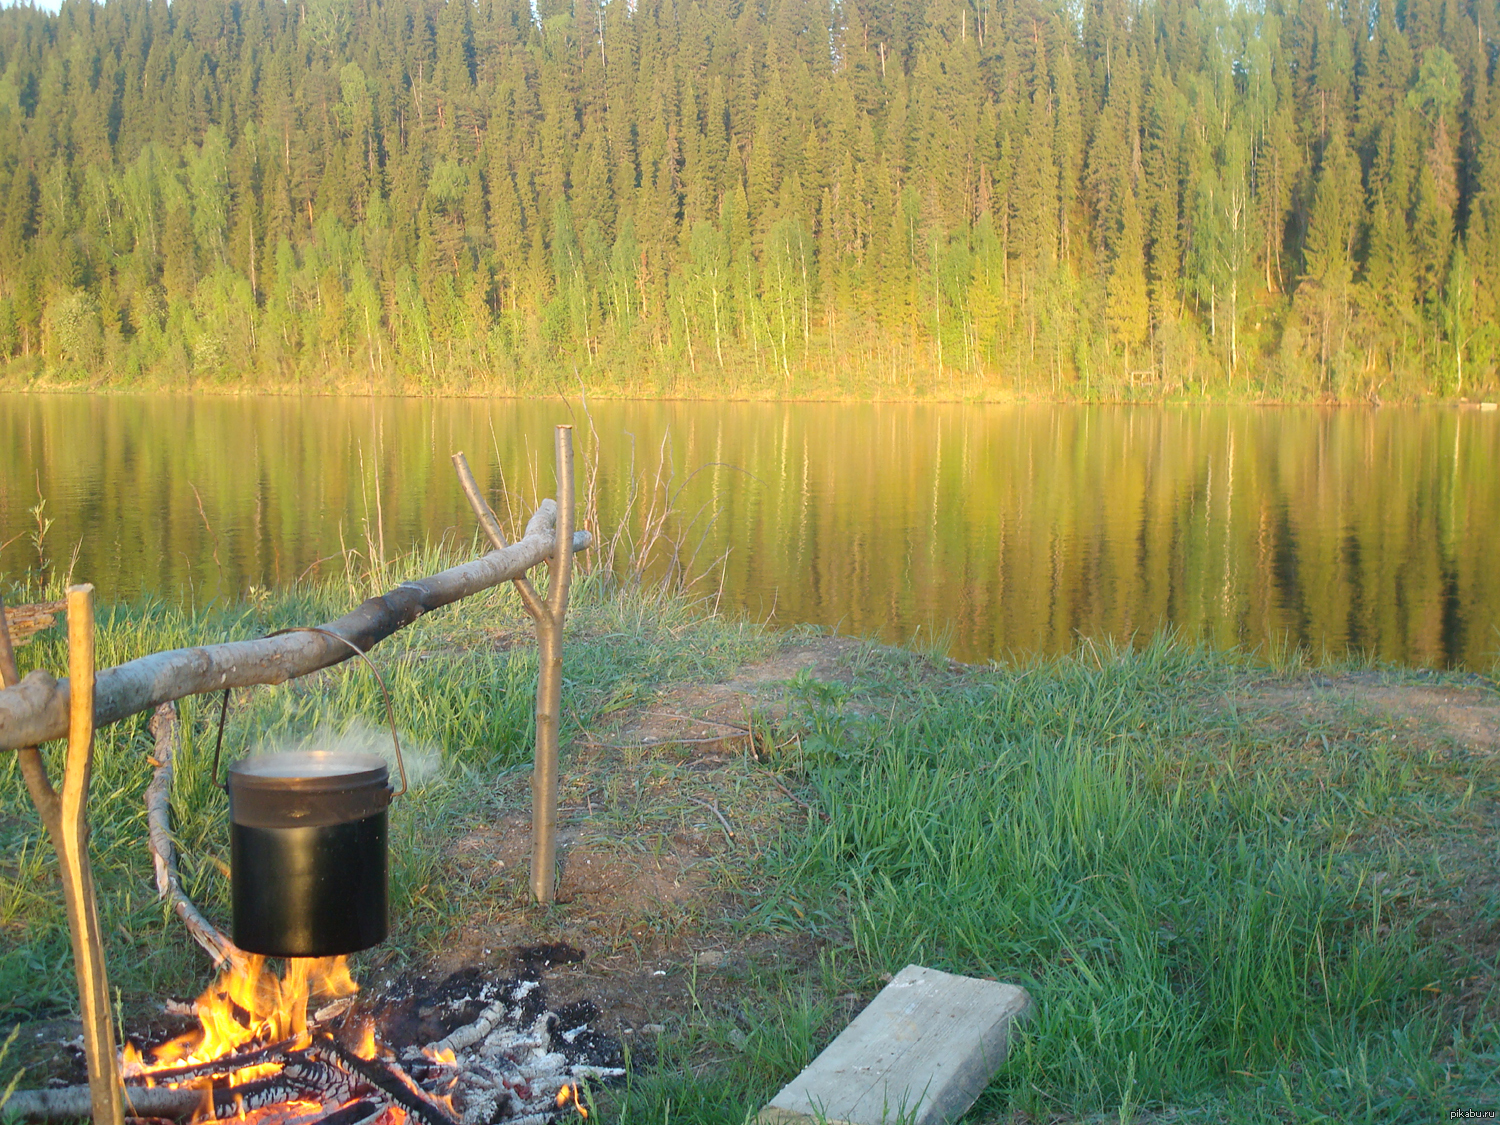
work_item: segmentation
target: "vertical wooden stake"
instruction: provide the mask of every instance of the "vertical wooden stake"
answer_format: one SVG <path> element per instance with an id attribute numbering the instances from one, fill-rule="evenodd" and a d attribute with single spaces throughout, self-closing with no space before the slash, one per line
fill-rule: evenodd
<path id="1" fill-rule="evenodd" d="M 69 745 L 61 795 L 52 788 L 37 747 L 16 751 L 26 784 L 58 856 L 78 986 L 94 1125 L 123 1125 L 123 1109 L 102 941 L 89 859 L 87 803 L 92 768 L 95 672 L 92 585 L 84 584 L 67 589 L 70 707 Z M 0 604 L 0 686 L 12 686 L 19 678 L 3 610 Z"/>
<path id="2" fill-rule="evenodd" d="M 78 985 L 94 1125 L 123 1125 L 123 1111 L 106 968 L 88 850 L 89 830 L 87 803 L 91 778 L 94 737 L 95 638 L 91 583 L 67 588 L 70 706 L 68 751 L 60 800 L 58 828 L 53 841 L 59 858 Z"/>
<path id="3" fill-rule="evenodd" d="M 535 623 L 539 647 L 539 670 L 536 700 L 536 733 L 532 783 L 533 815 L 530 883 L 538 903 L 551 903 L 555 893 L 556 833 L 559 731 L 563 631 L 573 565 L 573 539 L 575 498 L 572 426 L 556 426 L 555 444 L 558 497 L 554 556 L 549 562 L 551 577 L 548 597 L 545 603 L 525 575 L 514 580 L 524 607 Z M 497 550 L 506 546 L 500 527 L 470 470 L 462 451 L 452 456 L 461 484 L 484 533 Z"/>
<path id="4" fill-rule="evenodd" d="M 558 512 L 547 602 L 542 613 L 535 614 L 539 646 L 539 671 L 536 701 L 536 728 L 534 766 L 532 781 L 533 815 L 530 879 L 533 892 L 538 903 L 551 903 L 555 897 L 559 730 L 563 633 L 573 561 L 574 483 L 571 426 L 556 426 L 555 440 Z"/>

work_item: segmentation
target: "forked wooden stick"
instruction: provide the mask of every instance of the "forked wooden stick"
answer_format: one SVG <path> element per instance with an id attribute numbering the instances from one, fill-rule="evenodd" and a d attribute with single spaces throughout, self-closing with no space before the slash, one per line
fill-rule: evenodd
<path id="1" fill-rule="evenodd" d="M 524 607 L 535 623 L 539 652 L 534 763 L 532 779 L 533 816 L 530 883 L 537 902 L 550 903 L 555 897 L 559 730 L 563 631 L 569 596 L 574 550 L 574 466 L 571 425 L 558 425 L 555 434 L 556 473 L 557 479 L 556 552 L 548 561 L 550 576 L 548 598 L 544 601 L 525 575 L 514 579 Z M 496 550 L 505 550 L 506 544 L 498 522 L 473 477 L 462 451 L 452 456 L 460 481 L 480 524 Z"/>
<path id="2" fill-rule="evenodd" d="M 123 1125 L 123 1112 L 102 940 L 88 852 L 89 826 L 86 806 L 91 779 L 94 737 L 94 624 L 92 603 L 93 585 L 85 584 L 67 588 L 70 697 L 67 757 L 61 794 L 53 789 L 36 748 L 19 750 L 23 775 L 58 857 L 79 993 L 92 1113 L 95 1125 Z M 7 687 L 19 679 L 10 639 L 0 610 L 0 681 Z"/>

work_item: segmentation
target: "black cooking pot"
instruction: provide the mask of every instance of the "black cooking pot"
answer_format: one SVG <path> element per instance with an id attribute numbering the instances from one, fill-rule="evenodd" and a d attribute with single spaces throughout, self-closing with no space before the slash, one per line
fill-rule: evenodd
<path id="1" fill-rule="evenodd" d="M 392 796 L 385 761 L 372 754 L 314 751 L 253 756 L 233 764 L 228 772 L 231 836 L 232 941 L 246 952 L 285 957 L 318 957 L 355 952 L 382 942 L 388 934 L 387 809 Z"/>
<path id="2" fill-rule="evenodd" d="M 381 688 L 401 780 L 401 789 L 391 792 L 385 760 L 374 754 L 318 750 L 249 756 L 229 767 L 226 784 L 230 806 L 232 942 L 246 952 L 279 957 L 321 957 L 352 953 L 380 943 L 388 934 L 387 809 L 392 798 L 407 792 L 407 779 L 388 686 L 364 650 L 342 635 L 319 627 L 299 627 L 268 634 L 315 633 L 348 647 L 370 668 Z M 212 770 L 216 783 L 231 689 L 224 689 Z"/>

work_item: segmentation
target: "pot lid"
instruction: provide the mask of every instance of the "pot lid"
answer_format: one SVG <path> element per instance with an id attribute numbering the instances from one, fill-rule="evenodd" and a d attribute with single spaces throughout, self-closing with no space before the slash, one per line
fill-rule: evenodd
<path id="1" fill-rule="evenodd" d="M 239 760 L 230 766 L 231 783 L 259 787 L 304 786 L 316 788 L 321 786 L 340 787 L 365 784 L 385 784 L 388 777 L 388 768 L 383 758 L 373 754 L 342 751 L 299 751 L 256 755 Z"/>

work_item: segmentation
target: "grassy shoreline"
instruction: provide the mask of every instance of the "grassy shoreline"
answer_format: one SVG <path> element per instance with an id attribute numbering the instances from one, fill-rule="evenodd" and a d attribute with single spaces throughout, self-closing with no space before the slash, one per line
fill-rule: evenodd
<path id="1" fill-rule="evenodd" d="M 1086 644 L 1067 658 L 974 668 L 931 655 L 803 634 L 779 635 L 586 577 L 575 594 L 565 663 L 565 817 L 586 847 L 628 873 L 644 864 L 641 840 L 667 841 L 703 819 L 702 897 L 610 918 L 583 896 L 545 912 L 525 907 L 522 872 L 480 864 L 501 819 L 521 813 L 535 655 L 526 622 L 508 588 L 429 616 L 377 649 L 413 752 L 437 767 L 393 821 L 393 941 L 363 960 L 366 973 L 437 961 L 495 937 L 496 916 L 541 932 L 584 933 L 649 952 L 683 991 L 660 1042 L 661 1064 L 599 1098 L 605 1120 L 742 1123 L 879 989 L 881 977 L 910 961 L 1025 984 L 1038 1013 L 969 1121 L 1432 1121 L 1445 1109 L 1493 1107 L 1500 1087 L 1500 882 L 1495 877 L 1500 770 L 1494 755 L 1420 712 L 1376 703 L 1435 691 L 1471 699 L 1484 716 L 1500 713 L 1493 677 L 1258 662 L 1161 638 L 1138 650 Z M 141 805 L 150 743 L 141 716 L 102 731 L 94 792 L 95 853 L 110 963 L 127 1026 L 163 995 L 192 995 L 207 979 L 206 963 L 152 896 Z M 11 757 L 0 768 L 0 1023 L 35 1022 L 71 1009 L 71 969 L 51 867 Z M 159 605 L 106 608 L 100 615 L 99 660 L 110 665 L 160 647 L 246 636 L 330 616 L 375 583 L 353 577 L 192 614 Z M 222 794 L 208 783 L 213 708 L 188 700 L 172 810 L 189 893 L 213 918 L 224 915 Z M 362 668 L 342 667 L 276 689 L 259 689 L 236 708 L 225 745 L 362 723 L 378 713 L 377 689 Z M 637 725 L 665 712 L 724 723 L 742 705 L 750 736 L 707 750 L 675 727 L 643 737 Z M 691 955 L 711 938 L 737 952 L 739 968 L 708 982 Z M 19 650 L 24 669 L 61 663 L 60 629 Z M 735 840 L 681 797 L 699 791 L 736 826 Z M 821 655 L 815 665 L 782 660 L 797 645 Z M 745 686 L 757 666 L 764 692 Z"/>
<path id="2" fill-rule="evenodd" d="M 868 380 L 820 382 L 817 378 L 749 384 L 743 382 L 606 380 L 580 381 L 575 372 L 557 371 L 522 384 L 424 383 L 413 381 L 371 383 L 355 378 L 311 382 L 265 382 L 237 383 L 211 379 L 195 380 L 185 385 L 109 379 L 61 378 L 18 360 L 0 369 L 0 393 L 35 394 L 151 394 L 223 396 L 524 399 L 543 393 L 576 396 L 581 390 L 595 400 L 684 402 L 969 404 L 988 405 L 1049 403 L 1079 405 L 1436 406 L 1477 408 L 1495 397 L 1492 393 L 1475 398 L 1437 393 L 1339 396 L 1330 392 L 1281 394 L 1255 393 L 1253 387 L 1156 387 L 1124 383 L 1080 389 L 1074 393 L 1049 392 L 982 379 L 955 386 L 898 388 Z"/>

